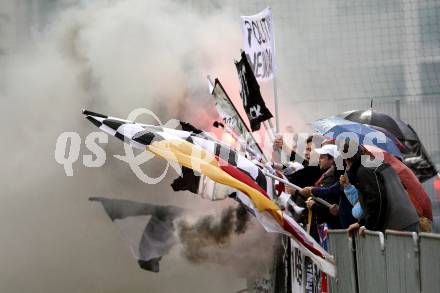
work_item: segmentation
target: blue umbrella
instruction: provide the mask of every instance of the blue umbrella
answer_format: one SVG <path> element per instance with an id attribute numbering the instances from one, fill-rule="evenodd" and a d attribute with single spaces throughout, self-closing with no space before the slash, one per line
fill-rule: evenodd
<path id="1" fill-rule="evenodd" d="M 349 135 L 353 135 L 357 136 L 359 144 L 375 146 L 393 155 L 401 158 L 402 154 L 392 139 L 391 139 L 384 133 L 363 124 L 347 120 L 337 116 L 332 116 L 332 117 L 316 120 L 311 123 L 312 128 L 324 136 L 333 139 L 344 139 Z M 379 134 L 381 137 L 377 138 Z"/>

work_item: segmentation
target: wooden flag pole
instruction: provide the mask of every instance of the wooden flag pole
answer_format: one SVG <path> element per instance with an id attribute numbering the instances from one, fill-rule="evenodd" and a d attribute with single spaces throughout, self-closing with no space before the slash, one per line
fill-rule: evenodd
<path id="1" fill-rule="evenodd" d="M 272 44 L 272 53 L 273 60 L 272 58 L 273 82 L 274 101 L 275 107 L 275 117 L 276 127 L 275 129 L 276 133 L 280 133 L 279 117 L 278 102 L 277 85 L 276 68 L 276 64 L 275 55 L 276 57 L 275 50 L 275 35 L 273 30 L 271 30 L 272 36 L 271 35 L 272 40 L 271 44 Z M 272 28 L 274 28 L 274 24 L 272 21 Z M 269 118 L 269 123 L 272 124 L 270 120 Z M 272 18 L 271 16 L 271 20 L 273 20 Z"/>
<path id="2" fill-rule="evenodd" d="M 275 118 L 276 126 L 275 130 L 277 134 L 278 133 L 280 132 L 279 118 L 278 103 L 277 86 L 275 70 L 273 72 L 273 87 L 274 95 L 275 113 Z M 269 118 L 269 123 L 272 128 L 273 128 L 273 126 L 271 121 Z"/>

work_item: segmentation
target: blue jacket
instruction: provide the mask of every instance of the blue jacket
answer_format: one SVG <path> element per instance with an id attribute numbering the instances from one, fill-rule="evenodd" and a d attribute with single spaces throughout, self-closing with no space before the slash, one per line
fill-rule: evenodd
<path id="1" fill-rule="evenodd" d="M 349 184 L 344 188 L 344 192 L 348 200 L 353 207 L 352 210 L 352 214 L 356 219 L 360 219 L 363 215 L 363 211 L 359 201 L 359 196 L 358 191 L 355 187 L 354 185 Z"/>
<path id="2" fill-rule="evenodd" d="M 342 228 L 344 229 L 348 228 L 351 224 L 356 222 L 356 220 L 352 214 L 352 206 L 348 200 L 338 180 L 334 184 L 328 187 L 316 187 L 312 189 L 312 194 L 317 197 L 319 197 L 329 202 L 334 202 L 339 203 L 339 220 Z"/>

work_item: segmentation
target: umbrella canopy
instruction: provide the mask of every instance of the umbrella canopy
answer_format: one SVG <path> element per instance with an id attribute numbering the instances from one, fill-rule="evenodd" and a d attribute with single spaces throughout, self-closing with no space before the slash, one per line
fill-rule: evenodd
<path id="1" fill-rule="evenodd" d="M 339 115 L 343 118 L 350 121 L 377 126 L 386 129 L 392 133 L 400 140 L 418 140 L 417 135 L 408 125 L 399 119 L 390 116 L 384 113 L 379 112 L 372 109 L 366 110 L 357 110 L 345 112 Z"/>
<path id="2" fill-rule="evenodd" d="M 338 136 L 343 135 L 341 139 L 345 139 L 346 136 L 342 134 L 350 133 L 355 135 L 359 138 L 358 143 L 365 145 L 373 145 L 378 147 L 381 149 L 398 157 L 402 157 L 402 155 L 398 148 L 391 138 L 390 138 L 384 133 L 363 124 L 350 121 L 337 116 L 332 116 L 334 117 L 325 118 L 313 121 L 311 125 L 316 131 L 320 133 L 324 136 L 333 139 L 338 139 Z M 374 134 L 379 132 L 385 136 L 385 142 L 379 141 L 376 139 L 371 139 L 377 136 Z"/>
<path id="3" fill-rule="evenodd" d="M 394 142 L 398 148 L 402 153 L 406 151 L 407 151 L 407 147 L 403 144 L 400 141 L 395 135 L 386 129 L 381 127 L 367 124 L 366 125 L 374 129 L 382 132 Z"/>
<path id="4" fill-rule="evenodd" d="M 431 222 L 433 218 L 432 213 L 432 205 L 429 197 L 422 185 L 416 176 L 413 171 L 397 158 L 393 156 L 388 153 L 384 152 L 380 149 L 373 146 L 365 146 L 366 149 L 374 155 L 376 156 L 381 153 L 383 154 L 385 163 L 389 163 L 399 177 L 403 185 L 408 193 L 410 199 L 416 209 L 419 216 L 423 216 L 431 220 Z"/>
<path id="5" fill-rule="evenodd" d="M 421 182 L 423 182 L 437 175 L 437 171 L 428 154 L 417 134 L 411 126 L 403 121 L 381 112 L 376 111 L 372 109 L 366 110 L 358 110 L 348 111 L 340 114 L 337 116 L 354 122 L 367 124 L 373 127 L 380 127 L 391 133 L 400 141 L 401 145 L 397 144 L 402 152 L 404 158 L 404 162 L 416 175 Z"/>

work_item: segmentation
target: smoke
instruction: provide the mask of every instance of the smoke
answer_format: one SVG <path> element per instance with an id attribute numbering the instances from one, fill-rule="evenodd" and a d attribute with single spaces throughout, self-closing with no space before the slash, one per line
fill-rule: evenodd
<path id="1" fill-rule="evenodd" d="M 240 38 L 239 23 L 232 17 L 238 14 L 227 9 L 216 9 L 213 14 L 204 15 L 190 9 L 188 5 L 178 1 L 100 0 L 72 7 L 54 14 L 44 31 L 34 31 L 27 41 L 13 51 L 0 57 L 0 93 L 1 109 L 0 122 L 6 126 L 3 133 L 10 143 L 2 144 L 2 154 L 8 154 L 0 173 L 3 178 L 7 178 L 4 190 L 11 193 L 17 192 L 17 187 L 23 191 L 54 176 L 63 176 L 63 166 L 55 163 L 54 152 L 56 141 L 60 134 L 67 131 L 80 133 L 81 139 L 80 150 L 66 148 L 66 156 L 79 152 L 78 160 L 74 164 L 74 177 L 84 170 L 82 160 L 84 154 L 90 154 L 84 144 L 86 136 L 95 129 L 79 114 L 83 108 L 110 115 L 124 118 L 134 109 L 143 107 L 152 110 L 163 123 L 173 118 L 186 120 L 200 127 L 211 123 L 215 110 L 207 89 L 206 75 L 235 76 L 232 58 L 239 54 Z M 115 172 L 121 162 L 111 156 L 122 149 L 110 137 L 108 145 L 103 145 L 107 152 L 105 171 L 123 177 L 134 176 L 130 171 Z M 151 173 L 160 173 L 164 167 L 163 163 L 157 163 L 146 169 Z M 143 122 L 156 123 L 152 118 L 144 115 L 137 119 Z M 33 175 L 21 176 L 23 162 L 27 163 L 24 172 Z M 13 178 L 21 177 L 22 182 L 18 187 Z"/>
<path id="2" fill-rule="evenodd" d="M 236 222 L 235 233 L 240 234 L 244 233 L 247 230 L 250 217 L 249 213 L 243 205 L 239 205 L 235 211 L 236 215 Z"/>
<path id="3" fill-rule="evenodd" d="M 192 223 L 185 220 L 178 222 L 177 226 L 178 234 L 182 248 L 182 253 L 189 262 L 196 264 L 214 263 L 231 266 L 240 276 L 246 277 L 257 276 L 260 274 L 267 273 L 269 264 L 271 264 L 273 237 L 262 230 L 258 223 L 252 222 L 250 216 L 243 205 L 239 205 L 236 207 L 228 207 L 224 209 L 218 217 L 213 215 L 206 215 L 201 217 Z"/>
<path id="4" fill-rule="evenodd" d="M 221 76 L 235 74 L 231 60 L 239 51 L 240 37 L 238 27 L 231 16 L 236 14 L 224 9 L 210 16 L 203 16 L 191 10 L 185 5 L 172 1 L 150 1 L 132 0 L 128 1 L 94 1 L 89 4 L 72 8 L 55 15 L 45 31 L 33 33 L 29 41 L 12 53 L 2 56 L 0 74 L 2 85 L 0 92 L 2 103 L 2 122 L 9 124 L 17 114 L 23 119 L 6 129 L 7 134 L 26 142 L 27 148 L 43 154 L 35 165 L 40 166 L 53 157 L 52 150 L 58 135 L 64 131 L 90 131 L 90 127 L 80 116 L 81 109 L 87 108 L 115 116 L 124 117 L 135 108 L 143 107 L 151 109 L 165 122 L 171 118 L 186 119 L 201 126 L 213 114 L 214 107 L 206 107 L 202 110 L 199 106 L 201 102 L 206 103 L 212 102 L 207 91 L 206 75 L 212 73 Z M 6 150 L 12 154 L 6 164 L 13 169 L 21 160 L 33 158 L 26 152 L 15 152 L 12 145 Z"/>
<path id="5" fill-rule="evenodd" d="M 193 224 L 189 224 L 188 222 L 184 221 L 179 222 L 178 227 L 178 232 L 181 242 L 183 245 L 184 250 L 183 252 L 187 259 L 192 262 L 199 263 L 206 261 L 209 257 L 209 253 L 206 252 L 205 248 L 215 246 L 227 246 L 235 229 L 241 224 L 236 222 L 237 216 L 235 220 L 236 211 L 233 207 L 229 207 L 222 211 L 220 218 L 217 221 L 213 215 L 208 215 L 199 219 Z"/>
<path id="6" fill-rule="evenodd" d="M 202 268 L 187 271 L 187 263 L 178 255 L 163 261 L 163 271 L 167 272 L 165 277 L 150 277 L 140 270 L 116 232 L 109 227 L 102 209 L 86 201 L 89 196 L 101 194 L 133 200 L 176 206 L 213 213 L 225 207 L 226 203 L 215 203 L 191 197 L 188 193 L 173 193 L 169 185 L 176 175 L 172 173 L 159 184 L 147 185 L 137 179 L 127 164 L 112 156 L 123 154 L 123 144 L 110 136 L 107 144 L 100 144 L 106 152 L 106 162 L 101 168 L 86 168 L 83 163 L 83 155 L 93 155 L 86 147 L 85 141 L 88 134 L 97 130 L 81 116 L 81 110 L 85 108 L 118 117 L 124 117 L 135 108 L 149 108 L 164 122 L 172 118 L 181 118 L 202 128 L 213 114 L 213 103 L 207 92 L 206 75 L 212 74 L 221 78 L 236 78 L 232 59 L 238 55 L 241 41 L 237 10 L 218 9 L 206 15 L 188 9 L 189 5 L 167 0 L 118 0 L 112 1 L 96 0 L 55 13 L 43 31 L 34 30 L 22 44 L 0 58 L 0 122 L 3 126 L 2 163 L 0 170 L 2 189 L 0 212 L 3 233 L 0 237 L 3 247 L 1 257 L 11 265 L 0 270 L 0 291 L 27 292 L 70 291 L 93 292 L 99 291 L 114 292 L 122 289 L 132 292 L 185 291 L 216 291 L 209 286 L 191 282 L 201 276 L 213 280 L 228 279 L 230 286 L 219 289 L 232 291 L 243 287 L 227 269 L 217 268 L 215 273 Z M 67 145 L 65 157 L 77 154 L 77 160 L 73 164 L 73 177 L 67 177 L 62 166 L 55 161 L 54 155 L 57 138 L 66 131 L 79 133 L 81 140 L 77 148 L 72 142 Z M 164 162 L 154 159 L 143 166 L 144 172 L 153 177 L 160 175 L 164 168 Z M 141 118 L 142 122 L 153 123 L 152 119 Z"/>

